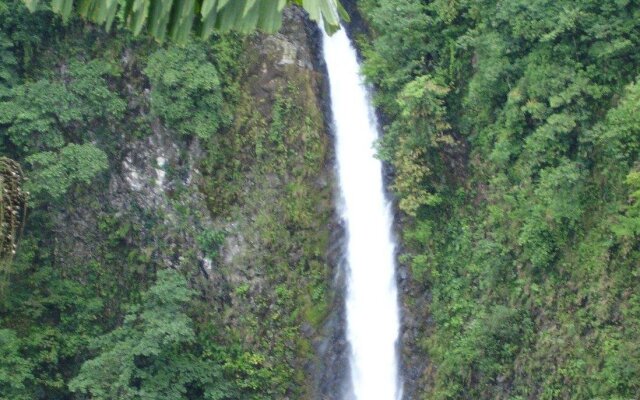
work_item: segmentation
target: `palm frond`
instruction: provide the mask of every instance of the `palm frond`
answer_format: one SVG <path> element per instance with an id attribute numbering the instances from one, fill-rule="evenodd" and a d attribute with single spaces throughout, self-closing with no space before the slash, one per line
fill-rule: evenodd
<path id="1" fill-rule="evenodd" d="M 108 29 L 114 24 L 115 16 L 121 14 L 125 24 L 134 34 L 138 34 L 144 30 L 161 42 L 168 38 L 177 42 L 185 42 L 193 32 L 204 39 L 210 36 L 215 30 L 222 31 L 233 30 L 246 33 L 257 29 L 268 32 L 275 32 L 280 28 L 282 21 L 282 11 L 287 4 L 298 4 L 306 10 L 312 20 L 324 23 L 325 29 L 331 33 L 339 29 L 341 19 L 349 19 L 339 0 L 50 0 L 51 9 L 62 16 L 65 21 L 75 13 Z M 22 0 L 32 12 L 37 9 L 42 0 Z"/>

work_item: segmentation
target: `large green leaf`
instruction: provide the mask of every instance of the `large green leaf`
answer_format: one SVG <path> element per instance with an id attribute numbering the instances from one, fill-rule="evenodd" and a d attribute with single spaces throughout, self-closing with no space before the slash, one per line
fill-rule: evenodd
<path id="1" fill-rule="evenodd" d="M 63 19 L 67 20 L 70 16 L 72 11 L 73 4 L 73 0 L 52 0 L 51 2 L 52 10 L 62 15 Z"/>
<path id="2" fill-rule="evenodd" d="M 167 26 L 170 20 L 172 4 L 173 0 L 155 0 L 151 5 L 150 20 L 149 18 L 148 29 L 149 33 L 161 41 L 165 39 L 167 30 Z M 148 0 L 144 1 L 148 3 Z"/>
<path id="3" fill-rule="evenodd" d="M 299 4 L 306 10 L 312 20 L 324 23 L 325 29 L 330 33 L 340 28 L 340 18 L 348 18 L 338 0 L 155 0 L 75 0 L 50 0 L 51 9 L 62 16 L 65 20 L 75 13 L 87 19 L 110 28 L 117 15 L 121 15 L 124 23 L 134 34 L 138 34 L 144 30 L 161 42 L 168 37 L 176 42 L 185 42 L 194 30 L 205 39 L 216 29 L 222 31 L 236 30 L 242 32 L 249 32 L 257 29 L 269 32 L 276 32 L 281 25 L 282 11 L 287 4 Z M 40 0 L 22 0 L 31 11 L 36 10 Z"/>
<path id="4" fill-rule="evenodd" d="M 77 8 L 78 13 L 85 18 L 90 19 L 100 24 L 105 24 L 109 28 L 112 24 L 117 12 L 118 0 L 105 0 L 100 2 L 96 2 L 91 0 L 81 0 Z"/>
<path id="5" fill-rule="evenodd" d="M 212 32 L 215 27 L 215 23 L 218 12 L 218 0 L 204 0 L 201 9 L 200 13 L 202 24 L 201 33 L 203 37 L 208 37 Z"/>
<path id="6" fill-rule="evenodd" d="M 187 40 L 191 32 L 195 16 L 195 0 L 183 0 L 177 2 L 174 5 L 173 17 L 170 24 L 170 36 L 179 42 L 183 42 Z"/>

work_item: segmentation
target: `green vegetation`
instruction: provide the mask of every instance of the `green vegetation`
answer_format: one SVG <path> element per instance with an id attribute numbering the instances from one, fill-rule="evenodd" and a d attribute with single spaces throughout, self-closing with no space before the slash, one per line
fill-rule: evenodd
<path id="1" fill-rule="evenodd" d="M 109 30 L 116 20 L 125 25 L 137 36 L 144 28 L 152 36 L 161 41 L 168 37 L 179 42 L 187 42 L 193 30 L 206 40 L 215 30 L 222 31 L 235 30 L 246 33 L 258 29 L 274 33 L 281 27 L 281 15 L 286 5 L 296 4 L 304 7 L 314 21 L 324 22 L 327 31 L 336 31 L 339 27 L 340 16 L 348 20 L 348 16 L 337 0 L 161 0 L 83 0 L 75 3 L 71 0 L 50 0 L 50 8 L 67 20 L 75 13 L 98 24 L 104 24 Z M 37 10 L 41 0 L 22 0 L 32 12 Z"/>
<path id="2" fill-rule="evenodd" d="M 91 346 L 97 350 L 98 356 L 84 363 L 78 375 L 69 383 L 70 391 L 90 394 L 91 399 L 186 399 L 196 397 L 210 399 L 226 399 L 236 396 L 225 381 L 218 354 L 212 354 L 199 346 L 194 329 L 194 322 L 184 310 L 196 293 L 187 288 L 185 279 L 174 270 L 159 271 L 156 283 L 147 291 L 142 293 L 140 304 L 133 305 L 126 315 L 122 326 L 92 341 Z"/>
<path id="3" fill-rule="evenodd" d="M 231 115 L 221 115 L 224 101 L 220 86 L 220 80 L 215 66 L 207 60 L 206 47 L 201 45 L 192 44 L 182 48 L 173 47 L 167 50 L 159 50 L 150 57 L 145 73 L 149 78 L 153 91 L 151 95 L 151 108 L 154 113 L 162 118 L 166 125 L 177 132 L 186 135 L 195 135 L 203 139 L 207 139 L 217 132 L 223 125 L 230 125 Z M 209 113 L 190 113 L 194 110 L 209 110 Z"/>
<path id="4" fill-rule="evenodd" d="M 90 144 L 79 145 L 75 144 L 68 144 L 57 153 L 53 152 L 40 152 L 26 157 L 25 161 L 34 167 L 31 176 L 31 180 L 27 183 L 26 188 L 35 199 L 39 200 L 43 198 L 47 201 L 58 200 L 66 193 L 73 184 L 90 184 L 97 174 L 106 170 L 108 166 L 106 153 Z"/>
<path id="5" fill-rule="evenodd" d="M 282 61 L 281 39 L 220 31 L 277 30 L 285 4 L 302 4 L 315 19 L 337 28 L 338 10 L 331 1 L 40 1 L 0 0 L 0 399 L 255 399 L 309 398 L 312 389 L 305 373 L 313 362 L 312 342 L 331 305 L 327 257 L 332 193 L 317 73 Z M 640 9 L 635 1 L 362 0 L 357 3 L 372 36 L 360 38 L 366 76 L 377 88 L 375 100 L 387 124 L 378 152 L 394 169 L 391 185 L 401 212 L 402 262 L 410 271 L 403 304 L 417 320 L 404 337 L 407 366 L 419 379 L 406 385 L 424 399 L 630 399 L 640 396 L 640 248 L 640 52 Z M 139 32 L 161 41 L 170 39 L 183 45 L 159 44 Z M 185 44 L 192 33 L 208 39 Z M 78 16 L 115 30 L 108 33 Z M 26 190 L 31 208 L 25 221 Z"/>
<path id="6" fill-rule="evenodd" d="M 403 302 L 422 319 L 406 350 L 432 362 L 415 385 L 424 399 L 631 399 L 640 395 L 640 348 L 637 334 L 640 324 L 638 224 L 640 122 L 639 118 L 640 10 L 634 1 L 478 1 L 362 0 L 358 4 L 371 30 L 372 41 L 362 40 L 367 78 L 377 87 L 376 101 L 388 121 L 379 154 L 395 168 L 394 189 L 404 215 L 402 236 L 406 251 L 402 258 L 410 268 L 411 293 Z"/>
<path id="7" fill-rule="evenodd" d="M 263 35 L 218 34 L 183 45 L 165 44 L 119 29 L 132 26 L 124 8 L 115 15 L 113 33 L 71 15 L 65 21 L 42 2 L 32 14 L 21 0 L 0 0 L 0 172 L 2 240 L 0 253 L 0 399 L 175 399 L 264 400 L 278 398 L 308 398 L 313 388 L 305 375 L 315 356 L 312 341 L 327 312 L 329 272 L 325 262 L 332 191 L 325 172 L 327 141 L 317 97 L 315 71 L 279 65 L 279 49 L 262 46 Z M 247 19 L 268 5 L 284 6 L 285 2 L 248 2 Z M 101 8 L 82 8 L 91 2 L 75 2 L 76 11 L 95 20 Z M 52 1 L 50 6 L 64 15 L 72 2 Z M 259 82 L 266 56 L 268 69 L 270 82 Z M 150 31 L 155 17 L 135 22 Z M 169 30 L 166 35 L 181 41 L 182 34 Z M 29 206 L 25 223 L 26 190 Z M 126 2 L 99 2 L 115 6 Z"/>

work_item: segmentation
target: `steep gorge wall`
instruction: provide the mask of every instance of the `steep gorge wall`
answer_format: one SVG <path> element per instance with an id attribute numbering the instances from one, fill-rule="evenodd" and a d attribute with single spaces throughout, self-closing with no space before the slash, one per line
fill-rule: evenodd
<path id="1" fill-rule="evenodd" d="M 333 270 L 337 257 L 330 249 L 337 228 L 333 211 L 333 192 L 332 145 L 324 123 L 321 93 L 323 77 L 315 59 L 313 31 L 299 10 L 287 10 L 283 31 L 273 36 L 254 35 L 245 41 L 242 63 L 246 68 L 241 77 L 241 100 L 236 107 L 233 126 L 224 135 L 235 153 L 224 168 L 234 169 L 221 176 L 210 176 L 199 167 L 206 150 L 195 140 L 188 143 L 175 140 L 175 135 L 157 122 L 150 137 L 126 144 L 120 172 L 112 173 L 105 203 L 143 225 L 155 220 L 149 229 L 141 229 L 139 239 L 127 244 L 135 248 L 146 242 L 151 261 L 158 266 L 190 271 L 195 285 L 202 286 L 211 305 L 218 310 L 231 341 L 240 341 L 247 349 L 266 355 L 268 365 L 287 369 L 282 373 L 292 376 L 293 381 L 279 383 L 295 398 L 309 397 L 316 389 L 310 376 L 326 371 L 317 359 L 315 349 L 323 345 L 322 326 L 331 311 Z M 217 253 L 210 256 L 197 238 L 209 231 L 223 232 L 224 238 Z M 93 216 L 87 215 L 79 220 L 71 216 L 64 225 L 74 228 L 75 235 L 87 237 L 90 233 L 77 228 Z M 207 200 L 230 188 L 236 192 L 212 208 Z M 71 257 L 84 257 L 74 239 L 67 248 Z M 166 177 L 166 170 L 173 167 L 184 172 L 175 177 Z M 179 196 L 172 195 L 171 188 L 180 187 L 182 192 Z M 69 237 L 63 227 L 60 237 Z"/>
<path id="2" fill-rule="evenodd" d="M 346 363 L 342 327 L 342 279 L 339 274 L 342 229 L 334 211 L 335 184 L 332 139 L 327 126 L 326 90 L 323 66 L 319 56 L 319 32 L 297 7 L 286 10 L 282 31 L 272 36 L 257 34 L 229 39 L 237 47 L 228 54 L 216 52 L 219 47 L 207 50 L 221 74 L 233 74 L 221 78 L 229 120 L 212 137 L 204 138 L 179 130 L 187 122 L 171 123 L 166 115 L 156 113 L 151 105 L 159 92 L 146 64 L 156 45 L 143 41 L 129 41 L 108 50 L 116 54 L 121 73 L 109 83 L 128 103 L 120 134 L 110 139 L 86 137 L 109 155 L 109 168 L 89 185 L 77 185 L 66 195 L 63 202 L 36 205 L 26 227 L 23 250 L 37 255 L 18 254 L 18 262 L 36 269 L 46 264 L 81 281 L 89 279 L 94 267 L 109 284 L 106 311 L 113 319 L 100 322 L 110 328 L 121 324 L 124 304 L 135 301 L 137 291 L 150 285 L 157 270 L 168 268 L 181 271 L 201 294 L 195 317 L 198 322 L 214 327 L 209 340 L 240 350 L 258 371 L 263 371 L 268 387 L 247 388 L 270 398 L 295 399 L 314 398 L 331 399 L 339 392 Z M 78 27 L 60 36 L 92 35 L 107 44 L 110 39 L 91 27 Z M 164 57 L 184 57 L 181 50 L 168 46 Z M 98 44 L 92 56 L 105 57 Z M 201 118 L 196 114 L 182 117 L 189 121 Z M 221 70 L 225 64 L 235 66 L 228 71 Z M 159 82 L 166 85 L 166 74 Z"/>

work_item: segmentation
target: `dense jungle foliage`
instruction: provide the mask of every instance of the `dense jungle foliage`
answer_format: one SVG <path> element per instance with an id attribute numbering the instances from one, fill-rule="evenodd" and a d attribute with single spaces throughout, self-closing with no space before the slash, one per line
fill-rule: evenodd
<path id="1" fill-rule="evenodd" d="M 640 212 L 640 81 L 640 3 L 633 0 L 602 1 L 536 0 L 482 1 L 362 0 L 357 3 L 371 32 L 361 38 L 366 76 L 377 88 L 376 101 L 387 123 L 379 154 L 394 167 L 393 189 L 403 214 L 403 262 L 411 267 L 412 292 L 403 300 L 409 309 L 429 305 L 429 310 L 414 310 L 423 317 L 420 334 L 407 351 L 421 352 L 430 362 L 419 382 L 420 399 L 629 399 L 640 396 Z"/>
<path id="2" fill-rule="evenodd" d="M 14 255 L 15 236 L 0 242 L 0 399 L 295 399 L 308 394 L 302 363 L 311 363 L 311 342 L 302 332 L 316 329 L 326 315 L 329 298 L 323 252 L 327 248 L 331 187 L 319 190 L 316 183 L 327 161 L 322 115 L 302 77 L 278 88 L 276 97 L 260 103 L 256 70 L 265 62 L 262 54 L 246 54 L 248 36 L 213 34 L 210 40 L 175 46 L 139 36 L 115 24 L 110 32 L 70 15 L 68 22 L 47 9 L 51 6 L 64 16 L 70 1 L 38 2 L 39 11 L 30 14 L 22 0 L 0 0 L 0 147 L 3 193 L 23 172 L 31 208 Z M 416 399 L 634 399 L 640 397 L 640 162 L 640 2 L 633 0 L 454 0 L 361 0 L 356 3 L 368 29 L 359 39 L 366 77 L 374 85 L 385 134 L 379 145 L 380 157 L 392 166 L 391 186 L 401 212 L 402 264 L 409 267 L 409 284 L 402 300 L 419 331 L 405 336 L 404 351 L 427 363 L 413 385 Z M 173 211 L 149 216 L 142 204 L 114 204 L 110 186 L 123 167 L 127 145 L 166 132 L 179 144 L 183 159 L 196 142 L 199 150 L 197 190 L 177 183 L 166 195 Z M 220 271 L 223 288 L 205 286 L 196 252 L 221 269 L 221 246 L 233 226 L 241 226 L 244 241 L 266 250 L 240 259 L 250 267 L 241 275 L 231 268 Z M 16 191 L 13 207 L 0 209 L 3 222 L 18 226 L 25 193 Z M 170 181 L 185 182 L 185 164 L 158 165 Z M 207 213 L 228 225 L 197 225 L 204 215 L 188 201 L 201 196 Z M 86 9 L 85 17 L 108 25 L 112 14 Z M 169 253 L 179 268 L 165 268 L 160 261 Z M 182 41 L 192 26 L 168 34 Z M 78 244 L 78 257 L 70 257 L 69 245 Z M 152 21 L 137 24 L 153 33 Z"/>
<path id="3" fill-rule="evenodd" d="M 266 60 L 255 48 L 263 36 L 229 33 L 182 45 L 163 44 L 114 26 L 111 32 L 73 16 L 67 22 L 41 4 L 38 12 L 30 13 L 21 0 L 0 0 L 0 152 L 9 168 L 16 159 L 27 177 L 23 189 L 29 192 L 29 211 L 15 255 L 0 262 L 0 400 L 66 399 L 255 399 L 300 398 L 309 391 L 303 368 L 313 361 L 310 334 L 326 316 L 328 274 L 324 258 L 331 207 L 331 183 L 319 190 L 316 181 L 324 172 L 326 144 L 322 116 L 308 77 L 292 67 L 285 83 L 269 81 L 276 100 L 258 98 L 251 90 L 260 91 L 251 71 Z M 158 159 L 151 176 L 140 177 L 125 170 L 145 151 L 167 136 L 172 160 Z M 238 266 L 222 263 L 221 248 L 227 234 L 236 234 L 247 253 Z M 128 186 L 148 188 L 153 199 L 140 198 L 134 191 L 122 192 Z M 3 175 L 3 190 L 13 181 Z M 2 244 L 11 253 L 13 241 Z"/>

